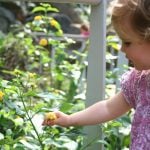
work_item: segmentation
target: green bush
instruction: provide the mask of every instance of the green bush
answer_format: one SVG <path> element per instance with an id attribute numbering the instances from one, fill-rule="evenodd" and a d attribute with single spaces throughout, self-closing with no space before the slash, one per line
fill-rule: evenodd
<path id="1" fill-rule="evenodd" d="M 41 125 L 45 113 L 51 111 L 59 110 L 69 114 L 84 109 L 86 79 L 82 78 L 82 73 L 86 70 L 87 64 L 86 60 L 87 56 L 87 52 L 86 48 L 81 54 L 78 50 L 73 50 L 71 54 L 68 53 L 68 47 L 70 44 L 76 42 L 71 39 L 65 37 L 63 42 L 53 38 L 54 37 L 63 37 L 63 32 L 61 29 L 61 25 L 55 20 L 47 15 L 48 11 L 56 12 L 60 11 L 48 4 L 42 4 L 33 9 L 32 13 L 44 12 L 34 17 L 34 20 L 22 26 L 18 26 L 11 31 L 8 35 L 0 35 L 0 95 L 0 148 L 3 150 L 28 150 L 32 149 L 36 150 L 70 150 L 83 149 L 83 140 L 85 135 L 83 132 L 82 127 L 75 127 L 63 128 L 59 126 L 48 127 L 44 127 Z M 102 128 L 104 135 L 104 139 L 92 141 L 90 144 L 97 142 L 103 143 L 106 150 L 118 150 L 129 147 L 129 132 L 128 125 L 130 128 L 130 112 L 129 114 L 119 119 L 103 124 Z M 110 92 L 109 85 L 115 84 L 118 68 L 113 69 L 115 70 L 107 70 L 106 79 L 106 96 L 110 96 Z M 114 42 L 115 36 L 107 36 L 107 48 L 112 47 L 118 50 L 118 42 Z M 107 50 L 107 63 L 115 63 L 113 55 Z M 81 85 L 83 89 L 79 88 Z"/>
<path id="2" fill-rule="evenodd" d="M 70 149 L 70 143 L 73 150 L 81 147 L 83 138 L 82 127 L 77 127 L 63 128 L 58 126 L 50 127 L 43 127 L 42 124 L 43 117 L 46 112 L 58 110 L 68 113 L 72 113 L 84 108 L 83 98 L 79 97 L 81 91 L 77 91 L 80 80 L 81 72 L 86 65 L 84 63 L 86 55 L 81 54 L 74 50 L 72 55 L 69 55 L 66 49 L 69 43 L 74 41 L 69 38 L 62 42 L 54 39 L 50 36 L 61 36 L 63 35 L 61 27 L 57 21 L 50 17 L 46 16 L 46 11 L 59 11 L 47 4 L 41 4 L 41 6 L 34 8 L 33 12 L 44 10 L 45 16 L 40 15 L 35 17 L 35 19 L 31 22 L 22 27 L 19 26 L 6 36 L 2 37 L 0 49 L 1 57 L 0 56 L 1 77 L 0 87 L 2 95 L 1 94 L 2 99 L 0 105 L 0 117 L 1 121 L 0 126 L 0 148 L 3 149 L 41 149 L 46 150 L 50 149 L 53 150 L 61 148 L 62 149 Z M 40 38 L 34 34 L 35 32 L 42 33 L 46 36 Z M 47 28 L 47 24 L 51 25 L 55 30 Z M 52 50 L 55 49 L 55 55 L 52 57 Z M 17 32 L 18 28 L 20 32 Z"/>

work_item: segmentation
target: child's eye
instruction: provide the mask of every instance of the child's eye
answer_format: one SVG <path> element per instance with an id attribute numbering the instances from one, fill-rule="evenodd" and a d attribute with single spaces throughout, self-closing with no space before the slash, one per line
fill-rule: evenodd
<path id="1" fill-rule="evenodd" d="M 131 44 L 131 42 L 123 42 L 123 45 L 128 46 L 132 45 Z"/>

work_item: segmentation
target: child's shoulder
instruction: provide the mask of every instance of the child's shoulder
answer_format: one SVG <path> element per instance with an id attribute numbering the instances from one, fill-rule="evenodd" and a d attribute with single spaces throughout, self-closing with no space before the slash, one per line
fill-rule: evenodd
<path id="1" fill-rule="evenodd" d="M 141 92 L 142 90 L 145 91 L 144 89 L 147 89 L 147 87 L 150 87 L 150 71 L 139 71 L 135 69 L 132 69 L 128 71 L 122 75 L 121 82 L 121 90 L 123 93 L 128 103 L 134 108 L 136 108 L 137 98 L 137 97 Z"/>
<path id="2" fill-rule="evenodd" d="M 145 70 L 141 71 L 134 69 L 136 68 L 132 68 L 126 72 L 122 75 L 122 80 L 126 81 L 130 80 L 128 81 L 132 80 L 130 81 L 141 79 L 141 77 L 145 76 L 143 77 L 150 76 L 150 70 Z"/>
<path id="3" fill-rule="evenodd" d="M 129 80 L 133 81 L 133 79 L 141 74 L 141 72 L 137 71 L 137 70 L 133 68 L 127 71 L 122 75 L 121 79 L 122 83 L 124 81 L 129 81 Z"/>

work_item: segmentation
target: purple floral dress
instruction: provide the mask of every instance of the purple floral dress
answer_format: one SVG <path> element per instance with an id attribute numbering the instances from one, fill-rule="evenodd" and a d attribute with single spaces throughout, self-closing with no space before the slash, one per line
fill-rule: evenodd
<path id="1" fill-rule="evenodd" d="M 124 74 L 123 74 L 121 82 L 121 88 L 126 100 L 129 104 L 131 106 L 135 109 L 135 112 L 134 117 L 132 122 L 131 135 L 131 141 L 130 150 L 150 150 L 150 70 L 144 71 L 138 71 L 134 69 L 130 71 Z"/>

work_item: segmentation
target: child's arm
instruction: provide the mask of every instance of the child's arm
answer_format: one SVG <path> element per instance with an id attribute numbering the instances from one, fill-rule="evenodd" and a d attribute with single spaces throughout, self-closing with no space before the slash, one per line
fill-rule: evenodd
<path id="1" fill-rule="evenodd" d="M 53 125 L 55 124 L 67 127 L 68 126 L 77 126 L 92 125 L 102 123 L 116 118 L 122 115 L 128 111 L 131 108 L 125 100 L 124 96 L 123 96 L 122 92 L 120 92 L 113 97 L 107 100 L 100 101 L 85 109 L 76 113 L 69 115 L 65 114 L 61 112 L 56 112 L 57 119 L 53 121 L 44 120 L 43 125 Z"/>

